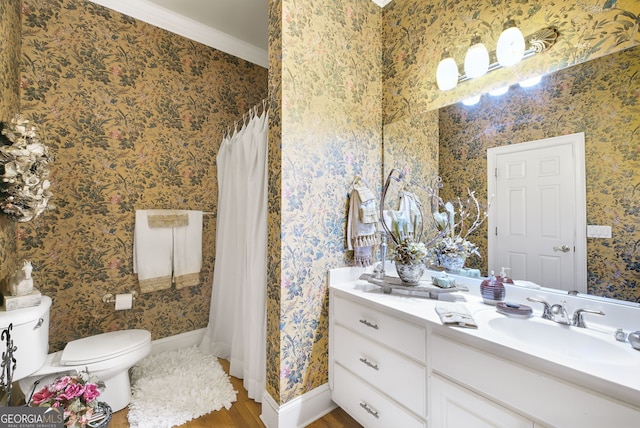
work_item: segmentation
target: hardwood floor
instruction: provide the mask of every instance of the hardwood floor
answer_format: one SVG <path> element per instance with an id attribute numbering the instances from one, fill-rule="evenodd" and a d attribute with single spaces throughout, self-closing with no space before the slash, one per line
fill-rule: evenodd
<path id="1" fill-rule="evenodd" d="M 242 385 L 242 380 L 234 377 L 230 377 L 232 383 L 237 392 L 237 399 L 229 410 L 223 409 L 206 415 L 181 425 L 180 428 L 254 428 L 265 427 L 259 417 L 261 413 L 261 404 L 249 399 L 246 391 Z M 362 428 L 359 424 L 341 409 L 337 409 L 311 424 L 306 428 Z M 128 409 L 123 409 L 113 415 L 109 428 L 129 428 L 127 417 Z M 228 374 L 229 363 L 225 360 L 219 360 L 224 369 Z"/>

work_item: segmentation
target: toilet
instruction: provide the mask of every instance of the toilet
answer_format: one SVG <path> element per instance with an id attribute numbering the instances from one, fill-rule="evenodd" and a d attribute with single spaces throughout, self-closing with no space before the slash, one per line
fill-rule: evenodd
<path id="1" fill-rule="evenodd" d="M 121 410 L 129 404 L 131 396 L 129 369 L 151 352 L 151 334 L 148 330 L 134 329 L 108 332 L 69 342 L 62 351 L 48 354 L 49 317 L 51 304 L 51 297 L 43 296 L 40 305 L 6 312 L 0 310 L 0 330 L 4 331 L 11 322 L 13 326 L 10 335 L 17 350 L 13 353 L 16 363 L 13 380 L 19 382 L 20 388 L 28 399 L 33 393 L 62 375 L 87 370 L 91 376 L 104 382 L 105 386 L 97 400 L 108 403 L 114 412 Z M 1 341 L 0 352 L 6 352 L 6 343 Z"/>

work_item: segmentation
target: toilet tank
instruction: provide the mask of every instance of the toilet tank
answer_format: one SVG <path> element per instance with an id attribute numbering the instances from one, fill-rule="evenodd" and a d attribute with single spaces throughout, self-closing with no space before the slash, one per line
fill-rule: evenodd
<path id="1" fill-rule="evenodd" d="M 13 346 L 17 348 L 13 355 L 16 361 L 16 366 L 12 376 L 14 381 L 20 380 L 39 369 L 44 363 L 48 353 L 49 321 L 51 298 L 43 295 L 40 305 L 16 310 L 6 311 L 0 307 L 0 332 L 4 332 L 10 324 L 14 325 L 10 331 L 10 337 L 13 342 Z M 0 340 L 0 355 L 6 351 L 6 336 Z"/>

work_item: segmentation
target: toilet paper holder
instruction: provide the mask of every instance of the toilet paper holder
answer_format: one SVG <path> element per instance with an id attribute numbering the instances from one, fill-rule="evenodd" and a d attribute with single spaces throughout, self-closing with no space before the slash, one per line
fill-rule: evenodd
<path id="1" fill-rule="evenodd" d="M 115 295 L 111 293 L 106 293 L 102 298 L 103 303 L 115 303 L 116 299 Z M 132 300 L 136 300 L 137 296 L 138 296 L 138 292 L 134 290 L 135 291 L 131 291 L 132 296 Z"/>

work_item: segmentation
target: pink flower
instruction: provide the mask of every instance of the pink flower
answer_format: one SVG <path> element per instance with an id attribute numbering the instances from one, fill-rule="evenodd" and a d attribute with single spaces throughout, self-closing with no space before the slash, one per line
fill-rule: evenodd
<path id="1" fill-rule="evenodd" d="M 56 391 L 61 391 L 65 389 L 67 385 L 71 382 L 71 377 L 67 376 L 63 376 L 54 383 L 52 387 L 52 390 L 58 392 Z"/>
<path id="2" fill-rule="evenodd" d="M 58 395 L 58 399 L 63 400 L 69 400 L 69 401 L 81 396 L 84 392 L 85 388 L 84 385 L 79 384 L 75 383 L 70 383 L 65 389 L 63 393 Z"/>
<path id="3" fill-rule="evenodd" d="M 32 398 L 32 402 L 37 405 L 39 405 L 47 401 L 53 397 L 54 397 L 54 394 L 46 386 L 34 394 Z"/>
<path id="4" fill-rule="evenodd" d="M 100 392 L 96 384 L 87 384 L 85 387 L 83 395 L 84 400 L 88 403 L 89 403 L 96 399 L 100 394 Z"/>

